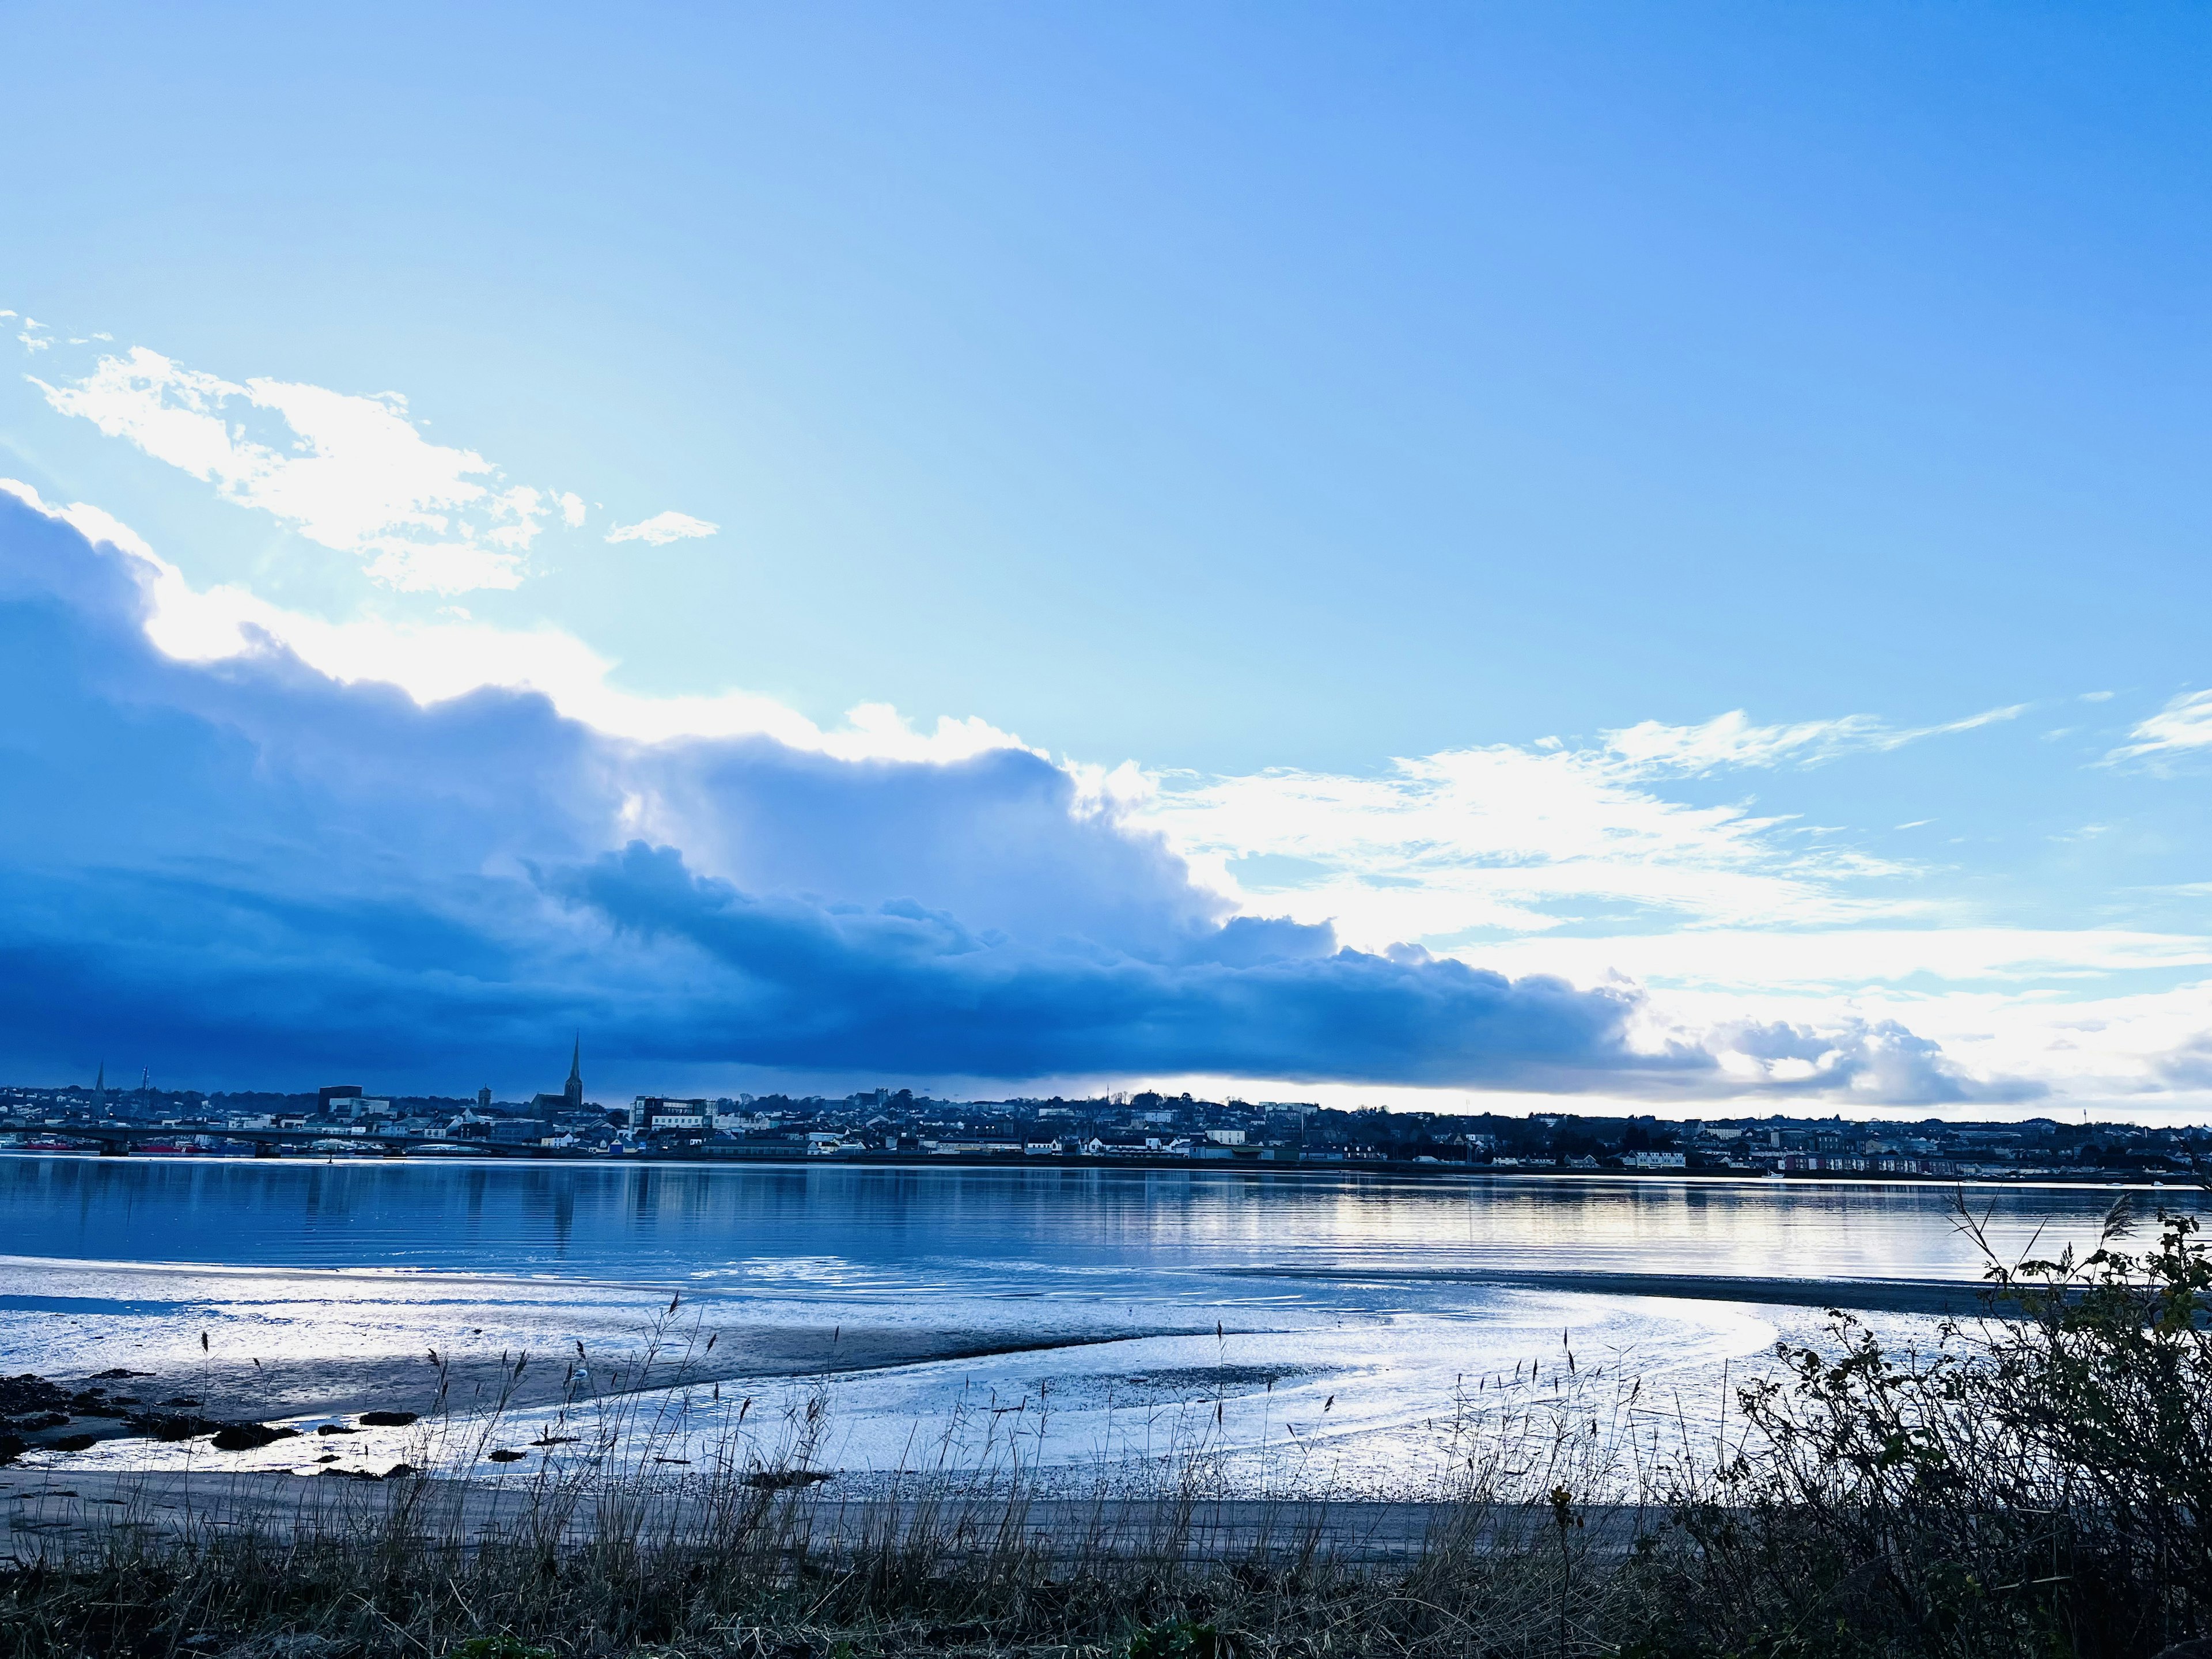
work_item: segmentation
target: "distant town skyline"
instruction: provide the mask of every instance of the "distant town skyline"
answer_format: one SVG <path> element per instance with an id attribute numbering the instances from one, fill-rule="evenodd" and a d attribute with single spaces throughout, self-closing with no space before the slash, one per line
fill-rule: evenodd
<path id="1" fill-rule="evenodd" d="M 0 77 L 0 658 L 8 780 L 0 845 L 0 1073 L 66 1082 L 104 1063 L 246 1088 L 307 1072 L 556 1091 L 575 1032 L 614 1091 L 847 1092 L 890 1074 L 953 1095 L 1159 1088 L 1425 1108 L 2212 1120 L 2212 503 L 2204 492 L 2209 16 L 2177 8 L 2021 14 L 1843 8 L 984 14 L 740 8 L 593 31 L 513 10 L 143 15 L 91 51 L 74 11 L 17 8 Z"/>
<path id="2" fill-rule="evenodd" d="M 1149 1091 L 1085 1097 L 945 1099 L 884 1085 L 838 1097 L 744 1094 L 733 1098 L 639 1093 L 626 1103 L 582 1100 L 572 1064 L 569 1089 L 508 1102 L 448 1096 L 369 1097 L 356 1084 L 283 1091 L 133 1093 L 127 1101 L 71 1086 L 54 1091 L 0 1084 L 0 1152 L 161 1158 L 477 1158 L 734 1168 L 815 1163 L 1006 1168 L 1296 1168 L 1306 1173 L 1681 1176 L 2107 1186 L 2196 1179 L 2212 1154 L 2212 1128 L 2033 1119 L 2003 1123 L 1761 1114 L 1671 1121 L 1650 1113 L 1394 1111 L 1386 1106 L 1347 1111 L 1300 1101 L 1206 1100 Z"/>

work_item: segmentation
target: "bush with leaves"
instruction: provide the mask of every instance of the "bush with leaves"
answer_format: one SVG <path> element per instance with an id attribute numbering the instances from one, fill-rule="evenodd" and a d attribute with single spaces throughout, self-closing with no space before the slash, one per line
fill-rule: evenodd
<path id="1" fill-rule="evenodd" d="M 1893 1352 L 1855 1316 L 1831 1310 L 1831 1346 L 1778 1345 L 1781 1374 L 1747 1384 L 1737 1398 L 1749 1434 L 1709 1483 L 1676 1493 L 1677 1532 L 1649 1542 L 1638 1560 L 1658 1592 L 1647 1648 L 1791 1654 L 2059 1652 L 2086 1659 L 2141 1654 L 2212 1631 L 2212 1261 L 2194 1216 L 2160 1213 L 2158 1241 L 2142 1253 L 2126 1248 L 2136 1218 L 2125 1195 L 2108 1213 L 2094 1251 L 2005 1262 L 1962 1205 L 1959 1220 L 1987 1260 L 1986 1310 L 1978 1321 L 1944 1322 L 1931 1352 Z"/>

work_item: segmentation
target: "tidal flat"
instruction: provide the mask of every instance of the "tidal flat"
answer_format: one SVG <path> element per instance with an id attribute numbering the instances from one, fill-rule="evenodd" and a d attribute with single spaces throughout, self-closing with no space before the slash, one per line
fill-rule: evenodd
<path id="1" fill-rule="evenodd" d="M 2137 1659 L 2203 1631 L 2207 1542 L 2196 1492 L 2210 1445 L 2200 1195 L 2141 1195 L 2133 1217 L 2078 1190 L 1818 1188 L 1496 1182 L 1454 1190 L 1094 1172 L 532 1170 L 5 1159 L 4 1363 L 52 1411 L 0 1479 L 9 1655 L 607 1656 L 1126 1655 L 1130 1659 L 1432 1655 L 2014 1654 Z M 2069 1248 L 2096 1267 L 2008 1278 L 2006 1262 Z M 172 1437 L 131 1420 L 152 1412 L 192 1419 Z M 2158 1253 L 2112 1255 L 2155 1230 Z"/>
<path id="2" fill-rule="evenodd" d="M 117 1368 L 148 1374 L 148 1397 L 195 1399 L 205 1417 L 307 1430 L 368 1412 L 497 1413 L 527 1442 L 585 1400 L 642 1392 L 684 1429 L 684 1455 L 703 1455 L 739 1412 L 768 1411 L 834 1382 L 823 1453 L 856 1489 L 893 1477 L 940 1438 L 973 1455 L 980 1419 L 1022 1431 L 1036 1477 L 1061 1492 L 1144 1459 L 1205 1418 L 1222 1467 L 1310 1497 L 1421 1498 L 1437 1480 L 1437 1422 L 1456 1398 L 1567 1364 L 1607 1377 L 1634 1376 L 1653 1401 L 1703 1416 L 1782 1341 L 1815 1335 L 1830 1306 L 1861 1312 L 1895 1346 L 1928 1341 L 1942 1316 L 1972 1308 L 1982 1266 L 1938 1186 L 1503 1178 L 1461 1184 L 1205 1171 L 530 1166 L 508 1164 L 9 1157 L 0 1164 L 0 1369 L 70 1383 Z M 2091 1237 L 2109 1194 L 2006 1187 L 1975 1195 L 2001 1247 Z M 27 1463 L 177 1470 L 205 1450 L 131 1434 L 113 1420 L 80 1426 L 98 1439 L 76 1453 L 26 1452 Z M 239 1471 L 295 1468 L 290 1440 L 231 1455 Z M 347 1437 L 364 1458 L 406 1461 L 402 1436 L 381 1430 Z"/>

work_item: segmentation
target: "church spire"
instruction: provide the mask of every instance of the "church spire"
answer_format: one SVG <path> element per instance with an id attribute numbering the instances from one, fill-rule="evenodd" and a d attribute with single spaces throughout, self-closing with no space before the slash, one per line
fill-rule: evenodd
<path id="1" fill-rule="evenodd" d="M 584 1103 L 584 1086 L 580 1075 L 580 1034 L 579 1030 L 573 1048 L 571 1070 L 563 1089 L 562 1097 L 564 1106 L 571 1109 L 580 1109 Z"/>

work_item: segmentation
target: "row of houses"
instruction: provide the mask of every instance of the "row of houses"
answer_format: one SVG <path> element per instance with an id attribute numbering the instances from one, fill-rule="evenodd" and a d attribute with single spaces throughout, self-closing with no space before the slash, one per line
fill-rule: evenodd
<path id="1" fill-rule="evenodd" d="M 879 1135 L 873 1142 L 858 1129 L 781 1129 L 772 1117 L 752 1112 L 738 1102 L 638 1095 L 628 1112 L 627 1139 L 665 1146 L 726 1137 L 742 1145 L 730 1149 L 785 1155 L 802 1150 L 810 1157 L 831 1157 L 876 1151 L 905 1151 L 944 1157 L 1097 1157 L 1173 1158 L 1213 1161 L 1296 1155 L 1248 1144 L 1244 1128 L 1215 1127 L 1194 1134 L 1109 1139 L 1096 1134 L 1027 1137 Z"/>

